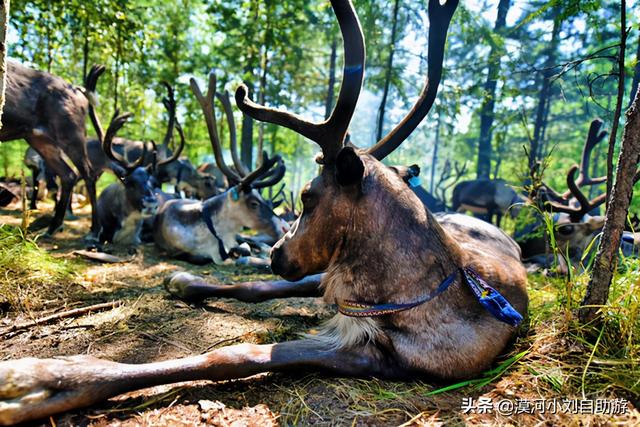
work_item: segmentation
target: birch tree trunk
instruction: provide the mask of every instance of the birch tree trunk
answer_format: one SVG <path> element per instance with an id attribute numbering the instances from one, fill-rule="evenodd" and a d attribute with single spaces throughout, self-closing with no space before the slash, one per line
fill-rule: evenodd
<path id="1" fill-rule="evenodd" d="M 634 179 L 637 173 L 637 167 L 640 160 L 640 92 L 636 92 L 635 99 L 626 114 L 626 119 L 616 173 L 616 178 L 611 195 L 599 248 L 595 260 L 591 279 L 579 313 L 580 320 L 585 324 L 597 318 L 599 308 L 607 303 L 610 285 L 616 268 L 620 242 L 624 228 L 633 191 Z"/>

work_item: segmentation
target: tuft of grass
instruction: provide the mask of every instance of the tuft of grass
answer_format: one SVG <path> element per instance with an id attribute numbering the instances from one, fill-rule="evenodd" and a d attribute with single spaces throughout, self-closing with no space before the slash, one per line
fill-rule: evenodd
<path id="1" fill-rule="evenodd" d="M 20 228 L 7 225 L 0 225 L 0 302 L 5 309 L 8 305 L 12 310 L 30 311 L 41 307 L 46 300 L 56 292 L 59 285 L 73 281 L 75 267 L 70 261 L 53 257 L 37 245 L 36 241 L 28 237 Z"/>

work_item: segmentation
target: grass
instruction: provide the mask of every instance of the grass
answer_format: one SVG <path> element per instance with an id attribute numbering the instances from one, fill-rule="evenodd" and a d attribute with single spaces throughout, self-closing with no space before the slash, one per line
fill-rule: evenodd
<path id="1" fill-rule="evenodd" d="M 14 311 L 28 311 L 39 309 L 49 297 L 60 291 L 62 285 L 73 282 L 78 266 L 67 260 L 54 257 L 38 246 L 36 241 L 24 234 L 20 228 L 6 225 L 0 225 L 0 304 L 5 309 L 9 308 Z"/>

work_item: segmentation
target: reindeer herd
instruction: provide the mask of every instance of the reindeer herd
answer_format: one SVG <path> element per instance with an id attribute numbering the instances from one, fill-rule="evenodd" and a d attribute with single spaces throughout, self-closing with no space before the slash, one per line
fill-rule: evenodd
<path id="1" fill-rule="evenodd" d="M 274 213 L 276 203 L 261 196 L 261 189 L 277 185 L 285 174 L 285 164 L 279 154 L 262 153 L 260 164 L 251 171 L 239 160 L 230 95 L 216 91 L 216 76 L 211 73 L 205 95 L 192 78 L 191 89 L 202 109 L 219 176 L 180 157 L 185 144 L 171 85 L 163 102 L 170 118 L 162 145 L 116 137 L 131 114 L 116 112 L 105 132 L 96 112 L 95 87 L 105 67 L 95 66 L 88 75 L 83 89 L 52 76 L 9 61 L 7 99 L 0 140 L 26 139 L 33 151 L 27 156 L 33 166 L 35 186 L 60 182 L 54 215 L 47 232 L 52 235 L 62 227 L 76 180 L 83 179 L 92 211 L 88 245 L 100 248 L 106 242 L 134 245 L 152 241 L 168 255 L 196 263 L 223 263 L 241 251 L 237 235 L 247 226 L 264 235 L 251 241 L 252 246 L 271 245 L 269 267 L 285 280 L 218 285 L 183 271 L 166 278 L 164 287 L 176 297 L 191 300 L 225 296 L 249 302 L 296 296 L 321 296 L 338 311 L 317 334 L 293 341 L 267 345 L 242 344 L 222 348 L 199 356 L 137 365 L 125 364 L 84 356 L 47 359 L 28 358 L 0 363 L 0 424 L 10 424 L 86 406 L 128 391 L 156 385 L 196 379 L 219 380 L 241 378 L 262 372 L 313 370 L 341 375 L 411 378 L 419 376 L 446 380 L 473 377 L 488 368 L 514 337 L 522 320 L 528 316 L 527 273 L 522 258 L 549 264 L 549 238 L 517 233 L 518 242 L 490 222 L 495 215 L 498 226 L 504 213 L 517 214 L 517 208 L 528 202 L 553 213 L 557 224 L 552 230 L 567 263 L 580 255 L 604 221 L 592 211 L 604 202 L 603 194 L 589 201 L 582 189 L 604 180 L 589 177 L 589 158 L 594 147 L 603 137 L 600 120 L 592 123 L 580 166 L 569 169 L 566 193 L 560 194 L 544 183 L 533 185 L 526 196 L 499 180 L 460 181 L 466 167 L 449 168 L 441 180 L 440 198 L 430 194 L 418 183 L 419 166 L 387 166 L 381 161 L 401 145 L 424 119 L 434 103 L 443 69 L 446 35 L 458 1 L 429 0 L 428 71 L 424 86 L 413 107 L 395 128 L 369 149 L 348 143 L 348 131 L 365 75 L 365 43 L 358 17 L 350 0 L 331 0 L 344 44 L 344 65 L 341 88 L 330 118 L 316 124 L 299 115 L 255 104 L 242 84 L 235 93 L 236 106 L 250 118 L 288 128 L 319 145 L 320 172 L 301 191 L 302 210 L 291 223 Z M 232 166 L 225 163 L 214 107 L 217 98 L 228 121 Z M 107 169 L 119 179 L 96 197 L 96 180 Z M 86 139 L 85 116 L 90 116 L 97 139 Z M 486 216 L 487 221 L 453 212 L 466 210 Z M 455 182 L 450 209 L 442 197 Z M 176 130 L 180 141 L 175 151 L 168 148 Z M 176 187 L 172 194 L 161 191 L 162 182 Z M 38 189 L 34 188 L 30 206 L 35 207 Z M 70 159 L 78 173 L 65 162 Z"/>

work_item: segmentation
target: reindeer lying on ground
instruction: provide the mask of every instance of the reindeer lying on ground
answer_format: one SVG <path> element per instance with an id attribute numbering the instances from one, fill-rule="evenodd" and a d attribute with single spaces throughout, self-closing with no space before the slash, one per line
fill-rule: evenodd
<path id="1" fill-rule="evenodd" d="M 189 200 L 170 200 L 160 209 L 154 224 L 154 236 L 156 244 L 172 256 L 184 257 L 191 262 L 198 264 L 208 262 L 222 263 L 228 259 L 230 249 L 237 246 L 236 236 L 245 226 L 267 233 L 274 241 L 280 238 L 288 229 L 288 225 L 274 213 L 271 205 L 261 197 L 256 189 L 262 188 L 274 184 L 274 176 L 278 181 L 284 173 L 284 166 L 279 156 L 269 159 L 265 152 L 261 166 L 254 171 L 242 176 L 230 169 L 224 162 L 221 143 L 218 136 L 214 110 L 215 74 L 210 74 L 207 95 L 202 94 L 195 80 L 191 79 L 191 87 L 203 110 L 214 154 L 219 167 L 233 185 L 225 192 L 201 202 Z M 235 129 L 235 124 L 231 111 L 225 108 L 230 129 Z M 219 95 L 220 97 L 228 100 L 228 96 Z M 269 176 L 274 169 L 274 174 Z"/>
<path id="2" fill-rule="evenodd" d="M 62 227 L 65 214 L 70 202 L 72 190 L 78 178 L 75 172 L 65 163 L 64 156 L 68 157 L 77 169 L 81 178 L 85 181 L 92 209 L 91 231 L 87 238 L 88 242 L 94 242 L 97 238 L 99 226 L 96 209 L 97 204 L 95 182 L 86 150 L 86 141 L 85 118 L 90 104 L 87 93 L 80 88 L 69 84 L 59 77 L 47 73 L 34 70 L 12 61 L 7 61 L 7 69 L 6 100 L 0 133 L 0 141 L 9 141 L 17 139 L 25 139 L 44 159 L 47 166 L 61 181 L 61 191 L 53 218 L 48 228 L 48 234 L 52 235 Z"/>
<path id="3" fill-rule="evenodd" d="M 605 137 L 607 132 L 601 130 L 603 123 L 600 119 L 595 119 L 591 123 L 583 149 L 579 166 L 575 165 L 567 173 L 567 190 L 560 194 L 547 184 L 543 183 L 531 192 L 531 199 L 537 202 L 541 209 L 552 213 L 554 239 L 559 253 L 557 258 L 552 252 L 544 223 L 538 219 L 524 228 L 516 231 L 515 238 L 521 248 L 525 262 L 535 268 L 551 268 L 556 262 L 560 273 L 564 274 L 568 273 L 569 264 L 576 266 L 580 264 L 587 248 L 603 227 L 605 217 L 597 214 L 598 209 L 606 200 L 606 194 L 601 194 L 590 201 L 580 188 L 605 183 L 606 177 L 591 178 L 589 172 L 590 158 L 593 150 Z M 633 233 L 626 233 L 622 240 L 624 253 L 628 256 L 638 252 Z M 532 176 L 540 172 L 537 165 L 531 172 Z M 536 182 L 541 178 L 533 177 Z M 574 175 L 579 171 L 578 178 Z"/>
<path id="4" fill-rule="evenodd" d="M 299 340 L 267 345 L 242 344 L 221 348 L 199 356 L 138 365 L 118 363 L 79 355 L 62 359 L 25 359 L 0 362 L 0 396 L 6 403 L 0 406 L 0 421 L 6 423 L 23 421 L 90 404 L 124 392 L 160 384 L 197 379 L 222 380 L 245 377 L 267 371 L 298 371 L 319 370 L 341 375 L 415 379 L 417 375 L 445 379 L 472 377 L 488 368 L 514 336 L 519 318 L 513 311 L 489 310 L 475 294 L 479 287 L 496 296 L 483 284 L 485 278 L 523 315 L 527 310 L 526 273 L 520 261 L 517 245 L 497 228 L 473 218 L 457 215 L 440 225 L 398 175 L 379 162 L 410 136 L 434 103 L 441 75 L 446 31 L 458 1 L 429 0 L 429 31 L 428 82 L 411 113 L 388 135 L 368 150 L 357 150 L 343 143 L 363 83 L 365 58 L 363 34 L 350 1 L 331 0 L 343 36 L 345 61 L 341 89 L 333 112 L 327 121 L 316 124 L 290 113 L 258 106 L 247 98 L 247 87 L 239 87 L 235 98 L 241 110 L 255 119 L 286 126 L 321 145 L 323 171 L 302 190 L 303 212 L 292 228 L 272 251 L 272 269 L 290 281 L 320 271 L 328 271 L 323 282 L 325 301 L 338 304 L 339 312 L 318 335 Z"/>
<path id="5" fill-rule="evenodd" d="M 161 82 L 167 91 L 167 95 L 162 101 L 168 113 L 168 124 L 162 143 L 158 146 L 151 142 L 136 141 L 122 138 L 114 138 L 112 145 L 113 151 L 127 161 L 132 162 L 142 156 L 143 151 L 146 153 L 142 162 L 142 166 L 150 166 L 154 161 L 158 161 L 154 174 L 160 184 L 168 183 L 175 186 L 176 193 L 183 191 L 208 197 L 217 193 L 212 177 L 198 172 L 191 162 L 187 159 L 180 159 L 179 156 L 184 147 L 184 138 L 181 138 L 179 147 L 176 149 L 177 155 L 169 147 L 177 122 L 176 115 L 177 106 L 173 88 L 166 82 Z M 89 156 L 95 170 L 99 173 L 108 168 L 112 169 L 113 163 L 105 155 L 102 145 L 104 131 L 93 106 L 90 107 L 89 114 L 97 136 L 97 140 L 90 140 L 88 144 Z M 98 78 L 104 69 L 92 68 L 87 79 L 86 86 L 88 90 L 94 90 Z"/>
<path id="6" fill-rule="evenodd" d="M 124 158 L 112 150 L 112 144 L 115 134 L 124 124 L 130 115 L 126 113 L 119 116 L 117 111 L 116 115 L 112 121 L 104 137 L 104 150 L 107 156 L 114 162 L 119 165 L 116 174 L 120 182 L 109 185 L 101 194 L 98 200 L 99 217 L 101 226 L 100 243 L 107 242 L 129 245 L 137 245 L 141 244 L 140 235 L 143 218 L 154 215 L 159 205 L 154 191 L 159 186 L 152 173 L 153 165 L 146 167 L 142 167 L 146 153 L 146 148 L 135 164 L 128 164 Z"/>

